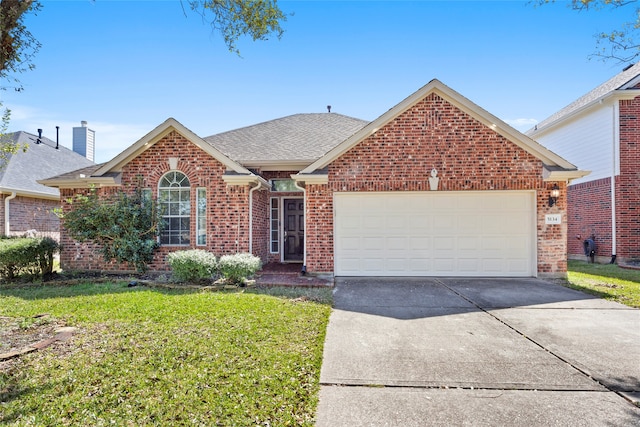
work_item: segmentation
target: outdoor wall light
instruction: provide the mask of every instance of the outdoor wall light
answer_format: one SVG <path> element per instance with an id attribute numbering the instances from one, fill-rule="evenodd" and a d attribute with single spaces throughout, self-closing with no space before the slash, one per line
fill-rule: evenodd
<path id="1" fill-rule="evenodd" d="M 553 207 L 557 202 L 557 200 L 560 194 L 560 190 L 557 184 L 554 184 L 554 185 L 551 190 L 548 203 L 549 203 L 549 207 Z"/>

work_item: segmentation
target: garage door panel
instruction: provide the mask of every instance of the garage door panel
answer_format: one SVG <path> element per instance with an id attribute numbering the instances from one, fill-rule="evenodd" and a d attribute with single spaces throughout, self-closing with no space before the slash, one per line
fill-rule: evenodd
<path id="1" fill-rule="evenodd" d="M 480 275 L 505 276 L 532 276 L 535 263 L 535 192 L 493 191 L 489 192 L 408 192 L 386 193 L 336 193 L 334 201 L 335 215 L 335 275 L 422 275 L 426 276 L 445 275 L 473 276 Z"/>
<path id="2" fill-rule="evenodd" d="M 385 237 L 364 237 L 360 238 L 356 238 L 362 242 L 361 245 L 362 249 L 370 251 L 380 251 L 384 248 L 385 244 Z"/>
<path id="3" fill-rule="evenodd" d="M 455 246 L 455 236 L 438 236 L 433 238 L 433 249 L 436 251 L 443 251 L 452 250 Z"/>
<path id="4" fill-rule="evenodd" d="M 452 217 L 450 213 L 448 214 L 442 214 L 438 213 L 432 217 L 434 232 L 446 232 L 451 231 L 455 229 L 457 224 L 456 218 Z"/>
<path id="5" fill-rule="evenodd" d="M 409 239 L 409 248 L 413 254 L 417 252 L 417 251 L 421 251 L 425 250 L 426 251 L 431 250 L 432 245 L 432 241 L 430 237 L 424 236 L 411 236 Z"/>

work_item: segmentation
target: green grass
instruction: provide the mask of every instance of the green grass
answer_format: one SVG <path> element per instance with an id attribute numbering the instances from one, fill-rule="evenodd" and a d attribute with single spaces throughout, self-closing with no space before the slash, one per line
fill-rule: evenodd
<path id="1" fill-rule="evenodd" d="M 58 321 L 80 328 L 72 340 L 13 360 L 9 368 L 0 369 L 0 425 L 205 425 L 209 426 L 288 425 L 313 425 L 319 389 L 319 378 L 325 330 L 330 310 L 330 290 L 305 290 L 305 296 L 289 291 L 204 292 L 181 290 L 160 290 L 141 287 L 127 289 L 126 282 L 69 286 L 33 286 L 0 290 L 0 315 L 23 320 L 45 312 Z"/>
<path id="2" fill-rule="evenodd" d="M 614 264 L 592 264 L 581 261 L 569 261 L 568 266 L 568 271 L 567 286 L 592 294 L 605 299 L 612 300 L 633 307 L 640 308 L 640 270 L 624 269 Z"/>

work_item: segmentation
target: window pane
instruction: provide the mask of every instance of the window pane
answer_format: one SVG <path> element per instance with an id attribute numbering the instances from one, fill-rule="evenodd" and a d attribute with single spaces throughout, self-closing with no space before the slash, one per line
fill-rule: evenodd
<path id="1" fill-rule="evenodd" d="M 172 171 L 164 175 L 159 182 L 158 194 L 159 202 L 159 208 L 162 213 L 164 227 L 160 235 L 160 243 L 171 245 L 188 245 L 190 241 L 190 195 L 189 180 L 183 173 L 176 171 Z"/>
<path id="2" fill-rule="evenodd" d="M 272 182 L 272 191 L 277 192 L 301 192 L 302 190 L 295 186 L 295 181 L 292 179 L 273 179 Z"/>
<path id="3" fill-rule="evenodd" d="M 275 253 L 279 252 L 279 212 L 278 208 L 279 204 L 279 198 L 271 198 L 270 223 L 270 252 Z"/>
<path id="4" fill-rule="evenodd" d="M 196 204 L 197 208 L 196 215 L 196 221 L 197 227 L 196 234 L 197 238 L 196 245 L 206 245 L 206 188 L 198 188 L 196 193 L 197 197 Z"/>

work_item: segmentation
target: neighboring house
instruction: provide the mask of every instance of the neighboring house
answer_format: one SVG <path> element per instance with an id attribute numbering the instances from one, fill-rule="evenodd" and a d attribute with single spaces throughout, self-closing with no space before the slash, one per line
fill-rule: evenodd
<path id="1" fill-rule="evenodd" d="M 167 270 L 166 253 L 187 248 L 203 248 L 218 255 L 250 251 L 266 262 L 297 262 L 309 273 L 343 276 L 562 276 L 566 274 L 566 183 L 586 174 L 435 79 L 372 122 L 366 122 L 333 113 L 295 115 L 208 137 L 199 137 L 174 119 L 167 120 L 106 164 L 39 181 L 60 189 L 64 210 L 72 209 L 64 200 L 95 186 L 104 195 L 121 188 L 130 191 L 138 185 L 156 195 L 165 213 L 166 227 L 158 237 L 161 245 L 150 268 L 156 271 Z M 90 244 L 74 242 L 62 229 L 62 267 L 74 270 L 120 270 L 126 266 L 104 263 Z M 549 201 L 554 185 L 560 189 L 552 207 Z"/>
<path id="2" fill-rule="evenodd" d="M 640 63 L 630 67 L 543 121 L 526 134 L 555 152 L 570 159 L 580 167 L 592 171 L 588 176 L 573 181 L 568 189 L 568 257 L 585 260 L 584 243 L 586 239 L 595 238 L 597 261 L 625 263 L 634 260 L 640 260 Z"/>
<path id="3" fill-rule="evenodd" d="M 22 235 L 28 231 L 35 230 L 36 234 L 59 238 L 59 219 L 52 211 L 61 207 L 59 190 L 36 182 L 40 179 L 95 164 L 91 160 L 43 136 L 40 131 L 37 135 L 22 131 L 4 135 L 5 140 L 17 143 L 22 147 L 26 146 L 26 151 L 20 150 L 15 154 L 9 155 L 6 162 L 2 162 L 0 173 L 0 216 L 3 220 L 0 229 L 0 235 Z M 76 143 L 82 145 L 80 139 Z"/>

